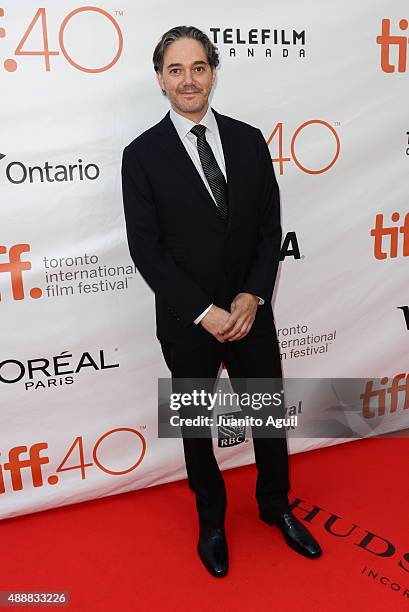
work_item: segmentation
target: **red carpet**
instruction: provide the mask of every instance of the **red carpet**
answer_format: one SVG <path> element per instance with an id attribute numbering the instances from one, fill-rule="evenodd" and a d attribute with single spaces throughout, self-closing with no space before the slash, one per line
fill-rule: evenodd
<path id="1" fill-rule="evenodd" d="M 307 525 L 323 547 L 323 556 L 315 560 L 305 559 L 287 547 L 277 528 L 267 526 L 258 519 L 254 497 L 255 465 L 223 472 L 229 494 L 226 528 L 230 554 L 230 573 L 220 580 L 210 576 L 202 566 L 196 554 L 197 527 L 193 497 L 184 481 L 2 521 L 0 525 L 2 555 L 0 589 L 70 591 L 71 604 L 60 609 L 86 611 L 114 611 L 175 610 L 204 611 L 221 608 L 225 611 L 356 611 L 408 610 L 409 604 L 408 455 L 409 440 L 390 438 L 362 440 L 290 456 L 291 502 L 298 497 L 304 509 L 322 508 Z M 307 512 L 295 507 L 294 512 L 303 521 Z M 327 529 L 339 534 L 350 534 L 343 538 L 332 535 Z"/>

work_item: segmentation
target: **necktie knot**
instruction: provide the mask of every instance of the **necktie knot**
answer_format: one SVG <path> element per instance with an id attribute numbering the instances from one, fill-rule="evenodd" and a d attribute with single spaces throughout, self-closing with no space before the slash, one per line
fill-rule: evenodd
<path id="1" fill-rule="evenodd" d="M 205 133 L 207 127 L 201 124 L 196 124 L 190 131 L 198 138 L 203 137 Z"/>

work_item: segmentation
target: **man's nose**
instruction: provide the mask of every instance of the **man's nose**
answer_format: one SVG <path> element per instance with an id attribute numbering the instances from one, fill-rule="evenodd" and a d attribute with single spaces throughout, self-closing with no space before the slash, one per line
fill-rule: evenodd
<path id="1" fill-rule="evenodd" d="M 187 69 L 184 74 L 184 83 L 189 85 L 193 83 L 193 73 L 191 70 Z"/>

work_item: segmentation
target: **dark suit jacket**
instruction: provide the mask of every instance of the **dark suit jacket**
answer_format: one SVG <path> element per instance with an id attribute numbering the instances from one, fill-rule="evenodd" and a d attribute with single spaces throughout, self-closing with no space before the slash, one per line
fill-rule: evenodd
<path id="1" fill-rule="evenodd" d="M 160 340 L 182 343 L 199 342 L 208 339 L 209 333 L 199 324 L 193 324 L 194 319 L 212 303 L 229 310 L 230 304 L 238 292 L 249 292 L 264 298 L 265 304 L 258 307 L 256 317 L 249 335 L 270 333 L 274 325 L 271 300 L 279 262 L 281 239 L 279 189 L 276 181 L 268 147 L 260 130 L 246 123 L 218 113 L 212 109 L 218 124 L 226 165 L 229 212 L 228 224 L 221 219 L 215 204 L 178 135 L 168 112 L 162 120 L 136 138 L 124 149 L 122 163 L 122 180 L 124 209 L 130 254 L 138 270 L 155 293 L 157 336 Z"/>

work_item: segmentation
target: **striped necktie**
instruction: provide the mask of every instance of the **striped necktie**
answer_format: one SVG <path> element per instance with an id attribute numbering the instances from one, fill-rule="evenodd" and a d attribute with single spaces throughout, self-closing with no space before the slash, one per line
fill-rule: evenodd
<path id="1" fill-rule="evenodd" d="M 206 126 L 197 123 L 190 131 L 197 137 L 197 145 L 200 161 L 205 175 L 217 204 L 217 208 L 223 220 L 227 222 L 228 216 L 227 187 L 225 178 L 216 160 L 212 150 L 205 136 Z"/>

